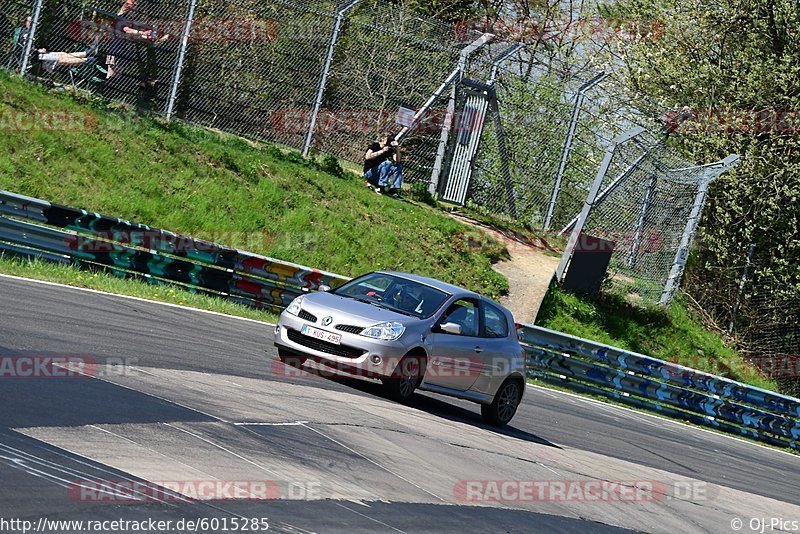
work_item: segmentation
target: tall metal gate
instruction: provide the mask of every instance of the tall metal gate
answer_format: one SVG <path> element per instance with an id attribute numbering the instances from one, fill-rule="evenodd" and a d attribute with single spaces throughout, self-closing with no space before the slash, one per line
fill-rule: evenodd
<path id="1" fill-rule="evenodd" d="M 490 98 L 494 98 L 494 93 L 491 87 L 468 79 L 464 79 L 459 90 L 460 96 L 456 116 L 453 122 L 454 135 L 450 136 L 448 151 L 448 164 L 439 188 L 439 195 L 441 200 L 463 206 L 466 202 L 471 174 L 474 167 L 474 161 L 482 135 Z"/>

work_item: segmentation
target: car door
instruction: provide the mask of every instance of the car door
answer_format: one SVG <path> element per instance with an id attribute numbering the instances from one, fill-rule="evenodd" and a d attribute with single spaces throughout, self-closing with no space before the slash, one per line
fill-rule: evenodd
<path id="1" fill-rule="evenodd" d="M 480 303 L 478 299 L 470 298 L 462 298 L 451 303 L 432 328 L 430 352 L 431 358 L 425 378 L 425 382 L 461 391 L 467 391 L 479 376 L 482 368 L 480 356 L 482 350 L 480 333 L 482 328 L 480 314 Z M 441 330 L 441 325 L 447 323 L 459 325 L 460 333 L 449 333 Z"/>
<path id="2" fill-rule="evenodd" d="M 473 386 L 473 390 L 486 393 L 494 390 L 491 386 L 493 381 L 504 380 L 510 371 L 511 361 L 517 348 L 516 344 L 510 336 L 512 328 L 506 315 L 501 309 L 486 301 L 481 301 L 481 323 L 483 327 L 481 334 L 480 344 L 483 350 L 480 354 L 482 368 L 479 376 Z"/>

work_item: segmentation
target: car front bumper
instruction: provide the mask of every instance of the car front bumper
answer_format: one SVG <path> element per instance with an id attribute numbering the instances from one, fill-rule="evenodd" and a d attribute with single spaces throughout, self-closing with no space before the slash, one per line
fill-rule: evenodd
<path id="1" fill-rule="evenodd" d="M 290 352 L 307 356 L 352 374 L 359 374 L 370 377 L 388 377 L 393 373 L 402 357 L 407 353 L 407 344 L 402 341 L 411 335 L 407 330 L 398 340 L 388 341 L 375 339 L 334 329 L 333 325 L 326 327 L 305 320 L 284 311 L 281 315 L 275 329 L 274 344 Z M 337 346 L 320 341 L 300 333 L 303 324 L 341 335 L 341 343 Z"/>

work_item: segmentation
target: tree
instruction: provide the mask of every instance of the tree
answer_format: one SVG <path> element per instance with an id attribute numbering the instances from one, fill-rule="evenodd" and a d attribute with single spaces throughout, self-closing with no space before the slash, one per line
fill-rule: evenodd
<path id="1" fill-rule="evenodd" d="M 735 152 L 743 157 L 735 171 L 722 176 L 713 185 L 702 223 L 702 250 L 697 250 L 688 275 L 689 288 L 722 323 L 729 319 L 733 307 L 731 286 L 738 283 L 747 249 L 754 243 L 759 254 L 745 296 L 745 305 L 751 306 L 741 330 L 754 346 L 758 344 L 759 331 L 778 322 L 797 332 L 800 295 L 800 201 L 800 138 L 797 129 L 800 124 L 796 110 L 800 109 L 800 5 L 794 0 L 716 0 L 700 3 L 693 0 L 624 0 L 607 8 L 607 13 L 636 22 L 659 20 L 664 33 L 657 39 L 643 39 L 622 44 L 615 49 L 630 85 L 659 99 L 673 109 L 686 109 L 691 117 L 672 138 L 674 145 L 698 161 L 710 161 Z M 784 346 L 782 350 L 797 351 L 798 346 Z"/>

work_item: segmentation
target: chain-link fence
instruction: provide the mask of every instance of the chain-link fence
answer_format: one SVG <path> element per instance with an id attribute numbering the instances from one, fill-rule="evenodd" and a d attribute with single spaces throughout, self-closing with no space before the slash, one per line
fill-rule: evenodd
<path id="1" fill-rule="evenodd" d="M 93 91 L 105 97 L 129 103 L 143 109 L 160 110 L 164 107 L 176 62 L 177 40 L 168 31 L 180 32 L 184 14 L 181 7 L 165 1 L 151 0 L 140 5 L 132 0 L 121 5 L 118 1 L 100 0 L 91 4 L 77 0 L 42 0 L 35 4 L 30 12 L 32 40 L 26 39 L 20 46 L 20 57 L 14 61 L 28 74 L 54 83 Z"/>
<path id="2" fill-rule="evenodd" d="M 580 231 L 617 242 L 611 265 L 614 285 L 649 302 L 668 301 L 681 275 L 688 228 L 697 199 L 699 170 L 675 171 L 691 166 L 664 148 L 661 123 L 647 121 L 641 107 L 649 102 L 620 92 L 620 84 L 582 63 L 558 61 L 548 48 L 494 40 L 461 26 L 425 18 L 383 0 L 286 0 L 228 3 L 215 0 L 91 0 L 2 0 L 3 64 L 58 85 L 69 85 L 189 122 L 300 149 L 305 155 L 318 150 L 359 164 L 368 145 L 380 132 L 401 133 L 406 182 L 425 190 L 442 193 L 457 169 L 465 203 L 492 215 L 507 217 L 537 230 L 569 232 L 586 202 L 612 139 L 640 123 L 647 129 L 631 143 L 618 147 L 603 177 Z M 400 119 L 404 109 L 417 114 L 412 122 Z"/>
<path id="3" fill-rule="evenodd" d="M 334 22 L 335 2 L 313 1 L 269 2 L 248 1 L 232 3 L 209 1 L 198 2 L 180 88 L 175 106 L 175 116 L 194 123 L 298 148 L 302 147 L 315 97 L 315 88 L 323 68 L 327 46 Z M 223 29 L 231 25 L 235 20 L 240 29 L 233 33 Z"/>
<path id="4" fill-rule="evenodd" d="M 707 180 L 705 169 L 701 167 L 680 167 L 686 164 L 664 147 L 659 138 L 645 135 L 645 139 L 624 148 L 615 154 L 613 170 L 608 173 L 601 186 L 598 199 L 587 220 L 583 232 L 615 242 L 609 270 L 611 286 L 628 296 L 650 303 L 671 301 L 684 267 L 682 254 L 688 254 L 688 247 L 694 230 L 689 223 L 693 219 L 692 210 Z M 705 199 L 700 198 L 700 207 Z"/>
<path id="5" fill-rule="evenodd" d="M 504 215 L 530 225 L 532 229 L 545 229 L 545 221 L 554 188 L 558 187 L 560 192 L 553 227 L 560 223 L 564 225 L 579 211 L 594 173 L 602 158 L 602 148 L 587 152 L 584 141 L 588 137 L 576 134 L 570 154 L 571 164 L 563 168 L 560 183 L 556 185 L 562 151 L 569 128 L 576 88 L 572 86 L 557 73 L 536 62 L 535 58 L 527 56 L 527 50 L 521 50 L 499 66 L 496 86 L 499 109 L 502 118 L 510 177 L 515 193 L 514 198 L 509 198 L 507 183 L 503 173 L 501 156 L 497 146 L 498 138 L 495 125 L 491 123 L 486 130 L 481 150 L 476 161 L 476 169 L 470 192 L 470 204 L 492 213 Z M 578 123 L 582 129 L 587 127 L 586 122 Z"/>
<path id="6" fill-rule="evenodd" d="M 622 92 L 619 82 L 584 65 L 566 64 L 549 59 L 546 63 L 525 47 L 500 63 L 495 62 L 497 95 L 503 131 L 498 133 L 495 123 L 489 120 L 475 164 L 467 204 L 481 212 L 504 216 L 532 229 L 557 245 L 565 244 L 587 202 L 591 205 L 578 230 L 581 234 L 614 242 L 609 275 L 611 287 L 648 304 L 670 302 L 680 281 L 696 225 L 695 209 L 702 209 L 706 186 L 718 169 L 694 166 L 668 147 L 667 132 L 676 126 L 678 117 L 658 112 L 658 107 L 641 95 Z M 642 130 L 631 139 L 618 145 L 604 169 L 603 161 L 615 138 L 636 127 Z M 504 136 L 505 151 L 499 149 L 500 133 Z M 562 277 L 569 258 L 558 273 Z"/>
<path id="7" fill-rule="evenodd" d="M 772 272 L 776 261 L 782 260 L 768 250 L 760 250 L 757 244 L 745 244 L 730 251 L 725 265 L 705 265 L 703 269 L 693 269 L 687 289 L 712 324 L 717 325 L 721 333 L 728 336 L 750 364 L 757 368 L 764 376 L 774 379 L 782 393 L 795 396 L 800 395 L 800 279 L 795 279 L 795 285 L 778 283 L 773 279 Z M 698 247 L 704 247 L 703 240 L 699 239 Z"/>
<path id="8" fill-rule="evenodd" d="M 30 29 L 33 10 L 33 1 L 7 1 L 0 12 L 0 52 L 0 65 L 8 69 L 16 72 L 20 71 Z"/>
<path id="9" fill-rule="evenodd" d="M 775 379 L 780 392 L 800 398 L 800 295 L 790 299 L 778 299 L 774 297 L 776 293 L 770 285 L 759 285 L 757 278 L 747 286 L 748 293 L 743 297 L 738 314 L 738 326 L 735 322 L 733 333 L 737 336 L 738 347 L 748 361 L 757 368 L 764 376 Z"/>

